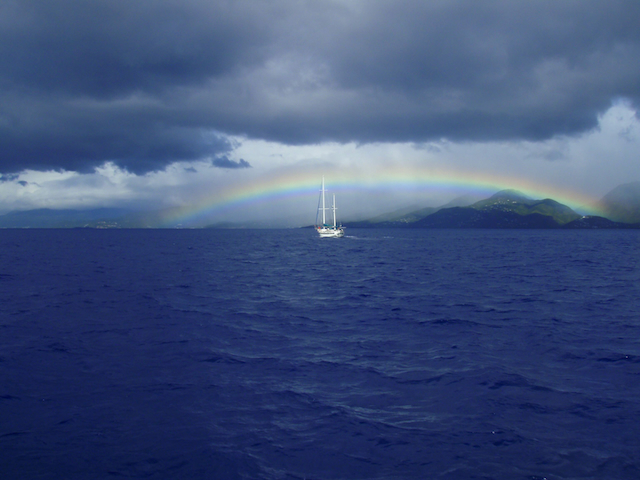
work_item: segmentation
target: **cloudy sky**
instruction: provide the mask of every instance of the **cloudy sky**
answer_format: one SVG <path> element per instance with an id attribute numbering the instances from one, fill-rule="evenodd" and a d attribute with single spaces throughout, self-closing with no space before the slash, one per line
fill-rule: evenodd
<path id="1" fill-rule="evenodd" d="M 640 180 L 640 126 L 637 114 L 640 95 L 640 3 L 636 0 L 439 1 L 369 0 L 175 0 L 4 0 L 0 5 L 0 214 L 14 209 L 119 206 L 154 208 L 212 203 L 232 190 L 290 178 L 349 176 L 360 186 L 359 194 L 395 203 L 436 201 L 459 194 L 477 178 L 495 178 L 497 187 L 528 185 L 531 191 L 567 192 L 567 198 L 599 197 L 621 183 Z M 376 190 L 376 182 L 396 170 L 415 174 L 423 186 L 412 193 Z M 348 211 L 355 192 L 344 192 L 343 211 Z M 428 173 L 442 179 L 429 188 Z M 293 216 L 297 203 L 288 206 Z"/>

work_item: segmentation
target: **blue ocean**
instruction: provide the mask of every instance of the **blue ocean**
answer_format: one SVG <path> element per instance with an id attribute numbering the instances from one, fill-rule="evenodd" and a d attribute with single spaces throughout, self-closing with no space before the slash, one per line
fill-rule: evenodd
<path id="1" fill-rule="evenodd" d="M 349 230 L 343 239 L 320 239 L 312 229 L 270 230 L 23 230 L 0 230 L 0 479 L 251 479 L 288 480 L 387 479 L 640 479 L 640 232 L 631 230 L 587 231 L 533 230 Z"/>

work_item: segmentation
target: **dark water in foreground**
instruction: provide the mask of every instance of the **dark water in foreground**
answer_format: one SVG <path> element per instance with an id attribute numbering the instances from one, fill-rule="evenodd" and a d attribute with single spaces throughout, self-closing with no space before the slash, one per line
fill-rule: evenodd
<path id="1" fill-rule="evenodd" d="M 640 479 L 640 234 L 636 231 L 390 231 L 353 229 L 345 239 L 318 239 L 312 230 L 261 231 L 169 230 L 0 230 L 0 479 L 82 479 L 107 478 L 190 479 Z"/>

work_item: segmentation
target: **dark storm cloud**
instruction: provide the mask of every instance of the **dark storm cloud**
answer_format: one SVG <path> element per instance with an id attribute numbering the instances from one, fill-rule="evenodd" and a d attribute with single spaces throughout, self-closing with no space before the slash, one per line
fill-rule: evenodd
<path id="1" fill-rule="evenodd" d="M 0 183 L 10 182 L 11 181 L 15 180 L 20 177 L 19 176 L 18 174 L 14 174 L 4 175 L 0 174 Z"/>
<path id="2" fill-rule="evenodd" d="M 595 126 L 597 117 L 617 98 L 626 97 L 637 104 L 640 90 L 640 1 L 587 1 L 347 1 L 321 2 L 277 1 L 196 1 L 52 0 L 37 2 L 5 0 L 0 9 L 0 172 L 15 172 L 26 168 L 88 171 L 108 160 L 137 173 L 159 169 L 176 160 L 223 158 L 233 149 L 225 134 L 297 144 L 331 141 L 348 142 L 454 140 L 541 139 L 580 132 Z"/>
<path id="3" fill-rule="evenodd" d="M 248 162 L 243 159 L 241 159 L 237 162 L 234 161 L 225 156 L 221 156 L 216 158 L 211 161 L 211 164 L 217 167 L 221 168 L 234 169 L 251 168 L 251 166 Z"/>

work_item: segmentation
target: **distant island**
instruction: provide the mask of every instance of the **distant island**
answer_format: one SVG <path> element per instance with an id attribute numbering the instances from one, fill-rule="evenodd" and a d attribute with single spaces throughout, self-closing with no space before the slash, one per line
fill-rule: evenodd
<path id="1" fill-rule="evenodd" d="M 599 203 L 598 208 L 604 216 L 583 215 L 552 199 L 532 199 L 516 190 L 502 190 L 488 198 L 479 201 L 471 197 L 460 197 L 440 207 L 406 208 L 367 219 L 355 221 L 344 221 L 345 226 L 352 228 L 444 228 L 539 229 L 640 229 L 640 181 L 618 186 L 604 196 Z M 0 216 L 0 228 L 181 228 L 180 224 L 168 225 L 163 221 L 168 211 L 143 212 L 111 208 L 99 208 L 83 210 L 66 210 L 44 209 L 11 212 Z M 203 228 L 265 228 L 268 224 L 226 222 L 208 226 Z"/>
<path id="2" fill-rule="evenodd" d="M 640 181 L 617 187 L 602 198 L 598 206 L 599 210 L 606 213 L 608 217 L 583 215 L 552 199 L 534 200 L 515 190 L 505 190 L 498 192 L 489 198 L 464 205 L 464 199 L 458 199 L 450 204 L 437 208 L 426 208 L 408 211 L 403 210 L 361 221 L 345 222 L 347 227 L 368 228 L 443 228 L 542 229 L 640 229 Z"/>
<path id="3" fill-rule="evenodd" d="M 85 210 L 63 209 L 39 209 L 11 212 L 0 216 L 0 228 L 146 228 L 155 226 L 157 222 L 153 215 L 151 218 L 146 214 L 125 209 L 113 208 L 98 208 Z"/>

